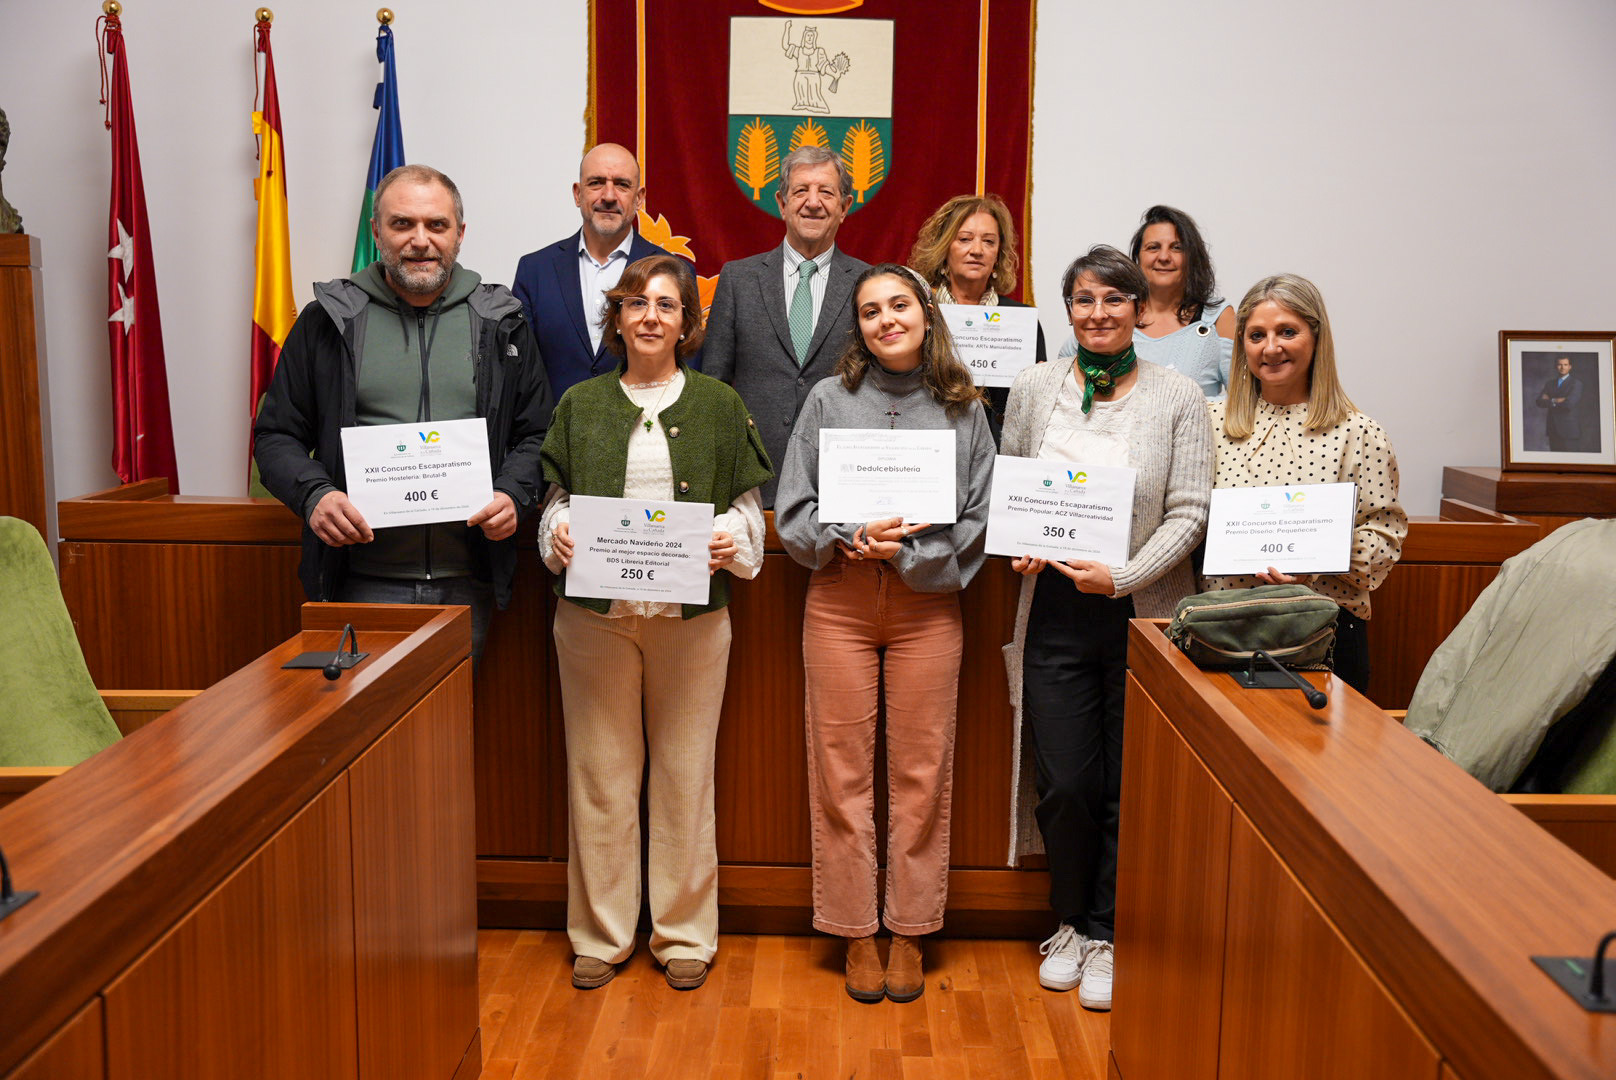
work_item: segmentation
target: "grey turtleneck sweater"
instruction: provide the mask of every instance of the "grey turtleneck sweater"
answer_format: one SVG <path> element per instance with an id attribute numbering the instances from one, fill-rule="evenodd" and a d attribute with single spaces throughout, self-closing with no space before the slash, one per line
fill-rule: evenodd
<path id="1" fill-rule="evenodd" d="M 890 562 L 908 587 L 917 592 L 941 593 L 963 590 L 983 563 L 988 502 L 995 446 L 983 406 L 977 402 L 953 419 L 924 387 L 918 370 L 899 376 L 872 364 L 857 391 L 849 393 L 835 376 L 819 382 L 808 395 L 788 443 L 775 500 L 775 528 L 788 552 L 798 563 L 817 570 L 834 559 L 837 539 L 850 546 L 856 524 L 822 525 L 819 520 L 818 467 L 821 428 L 857 428 L 955 431 L 957 522 L 932 527 L 907 538 Z"/>

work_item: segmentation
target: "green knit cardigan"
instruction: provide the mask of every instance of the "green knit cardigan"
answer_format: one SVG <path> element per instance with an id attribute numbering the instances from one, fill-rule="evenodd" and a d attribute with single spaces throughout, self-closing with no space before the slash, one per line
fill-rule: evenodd
<path id="1" fill-rule="evenodd" d="M 681 365 L 687 379 L 678 399 L 660 411 L 660 421 L 668 443 L 674 481 L 674 501 L 711 503 L 720 514 L 744 493 L 765 483 L 775 475 L 760 435 L 741 398 L 729 385 Z M 621 390 L 619 382 L 625 367 L 614 370 L 568 388 L 557 406 L 541 454 L 545 481 L 556 484 L 570 494 L 618 498 L 624 495 L 628 442 L 636 424 L 643 422 L 642 411 Z M 707 604 L 682 604 L 682 617 L 687 619 L 719 609 L 729 602 L 729 574 L 713 574 Z M 609 611 L 610 599 L 566 596 L 564 572 L 555 582 L 555 594 L 601 615 Z"/>

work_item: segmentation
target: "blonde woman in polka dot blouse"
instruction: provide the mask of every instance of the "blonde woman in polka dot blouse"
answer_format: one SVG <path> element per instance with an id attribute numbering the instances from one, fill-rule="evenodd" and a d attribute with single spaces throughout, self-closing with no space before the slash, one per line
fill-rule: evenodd
<path id="1" fill-rule="evenodd" d="M 1215 488 L 1339 482 L 1356 483 L 1356 520 L 1349 571 L 1338 575 L 1289 575 L 1274 567 L 1259 575 L 1202 577 L 1203 590 L 1245 588 L 1264 583 L 1303 583 L 1340 605 L 1335 660 L 1336 675 L 1365 694 L 1370 680 L 1366 624 L 1371 615 L 1370 595 L 1397 562 L 1408 522 L 1398 498 L 1398 466 L 1391 443 L 1378 423 L 1357 410 L 1338 381 L 1333 340 L 1323 299 L 1314 284 L 1298 276 L 1282 274 L 1266 278 L 1250 288 L 1236 311 L 1235 351 L 1227 400 L 1209 403 L 1216 440 Z"/>

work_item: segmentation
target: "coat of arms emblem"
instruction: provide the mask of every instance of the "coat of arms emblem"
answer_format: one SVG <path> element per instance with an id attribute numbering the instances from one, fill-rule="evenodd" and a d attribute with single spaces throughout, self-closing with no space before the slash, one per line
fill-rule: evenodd
<path id="1" fill-rule="evenodd" d="M 889 20 L 822 18 L 809 25 L 790 19 L 736 17 L 731 19 L 728 150 L 732 175 L 743 194 L 756 206 L 778 218 L 779 165 L 788 153 L 806 144 L 836 150 L 854 180 L 854 213 L 876 194 L 888 176 L 892 146 L 893 21 Z"/>

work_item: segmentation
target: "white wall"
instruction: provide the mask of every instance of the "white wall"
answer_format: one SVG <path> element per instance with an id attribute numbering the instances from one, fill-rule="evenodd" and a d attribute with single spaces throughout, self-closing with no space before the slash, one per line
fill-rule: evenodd
<path id="1" fill-rule="evenodd" d="M 252 187 L 258 168 L 250 122 L 253 99 L 252 17 L 257 5 L 175 0 L 128 0 L 123 18 L 159 286 L 181 487 L 188 494 L 244 495 L 255 215 Z M 442 167 L 463 190 L 468 225 L 461 260 L 493 281 L 509 282 L 520 255 L 579 226 L 569 193 L 584 140 L 587 6 L 582 0 L 448 4 L 393 2 L 405 147 L 408 158 Z M 3 189 L 44 247 L 45 309 L 57 495 L 64 498 L 112 485 L 105 267 L 109 155 L 92 27 L 98 6 L 0 0 L 0 103 L 14 128 Z M 294 287 L 299 306 L 310 300 L 309 282 L 347 275 L 374 127 L 376 1 L 274 0 L 274 48 L 286 143 Z"/>
<path id="2" fill-rule="evenodd" d="M 1191 212 L 1211 245 L 1221 288 L 1234 303 L 1257 278 L 1285 270 L 1311 278 L 1327 298 L 1343 381 L 1358 406 L 1385 426 L 1399 454 L 1404 505 L 1414 514 L 1436 514 L 1443 466 L 1499 464 L 1498 330 L 1616 330 L 1616 66 L 1616 5 L 1607 0 L 1364 0 L 1347 4 L 1239 0 L 1216 6 L 1174 0 L 1153 5 L 1043 2 L 1039 8 L 1034 179 L 1034 281 L 1046 331 L 1060 321 L 1059 281 L 1065 262 L 1094 242 L 1126 243 L 1146 206 L 1163 201 Z M 1161 33 L 1176 11 L 1189 30 L 1177 38 Z M 1100 120 L 1101 107 L 1124 108 L 1124 123 Z"/>
<path id="3" fill-rule="evenodd" d="M 1354 6 L 1238 0 L 1216 7 L 1180 0 L 1134 5 L 1043 0 L 1038 14 L 1033 279 L 1050 337 L 1061 337 L 1058 282 L 1066 261 L 1093 242 L 1125 243 L 1145 206 L 1163 200 L 1192 212 L 1212 245 L 1223 289 L 1235 300 L 1260 275 L 1286 269 L 1312 277 L 1328 297 L 1348 391 L 1387 427 L 1402 459 L 1404 500 L 1412 513 L 1436 513 L 1442 465 L 1498 462 L 1497 329 L 1615 329 L 1616 151 L 1616 5 L 1606 0 L 1362 0 Z M 242 493 L 254 218 L 250 4 L 131 0 L 125 23 L 161 293 L 182 485 L 189 494 Z M 406 152 L 455 176 L 468 202 L 465 264 L 507 282 L 520 254 L 577 228 L 568 190 L 583 141 L 586 2 L 400 3 L 396 8 Z M 14 127 L 4 190 L 43 242 L 56 485 L 62 497 L 111 485 L 104 262 L 108 154 L 88 7 L 0 0 L 0 100 Z M 294 272 L 300 302 L 310 281 L 346 273 L 375 114 L 370 110 L 376 4 L 281 0 L 274 31 L 288 152 Z"/>

